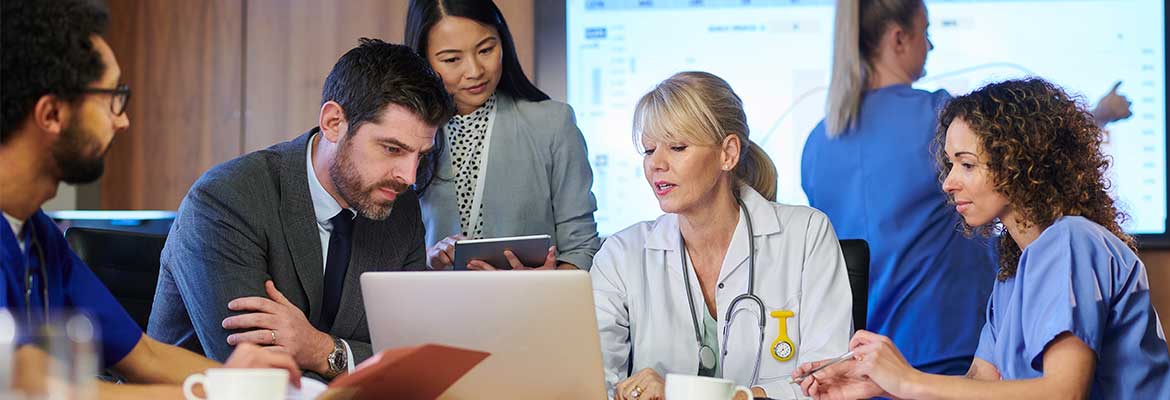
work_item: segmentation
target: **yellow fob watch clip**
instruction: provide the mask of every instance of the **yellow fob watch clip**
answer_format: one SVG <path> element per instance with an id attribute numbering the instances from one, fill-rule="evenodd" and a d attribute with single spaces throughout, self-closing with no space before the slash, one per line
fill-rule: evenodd
<path id="1" fill-rule="evenodd" d="M 783 362 L 790 360 L 795 354 L 795 345 L 789 338 L 787 332 L 787 319 L 794 316 L 794 312 L 789 310 L 777 310 L 770 313 L 771 317 L 778 319 L 778 335 L 771 345 L 771 356 L 778 361 Z"/>

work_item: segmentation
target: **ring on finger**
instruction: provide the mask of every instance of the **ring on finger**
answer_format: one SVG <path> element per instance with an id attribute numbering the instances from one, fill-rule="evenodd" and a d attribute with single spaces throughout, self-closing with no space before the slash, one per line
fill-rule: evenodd
<path id="1" fill-rule="evenodd" d="M 277 341 L 277 334 L 275 330 L 270 329 L 271 339 L 271 344 L 275 345 Z"/>
<path id="2" fill-rule="evenodd" d="M 631 390 L 630 395 L 630 397 L 634 398 L 638 398 L 643 393 L 644 389 L 640 386 L 635 386 L 633 390 Z"/>

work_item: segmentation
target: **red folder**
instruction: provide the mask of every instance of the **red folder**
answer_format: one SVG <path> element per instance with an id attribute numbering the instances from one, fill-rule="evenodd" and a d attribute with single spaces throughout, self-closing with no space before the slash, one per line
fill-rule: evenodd
<path id="1" fill-rule="evenodd" d="M 328 386 L 328 390 L 317 399 L 328 400 L 351 399 L 356 400 L 377 399 L 430 400 L 438 397 L 463 376 L 487 357 L 489 353 L 434 344 L 427 344 L 418 346 L 383 350 L 354 368 L 354 372 L 335 378 Z"/>

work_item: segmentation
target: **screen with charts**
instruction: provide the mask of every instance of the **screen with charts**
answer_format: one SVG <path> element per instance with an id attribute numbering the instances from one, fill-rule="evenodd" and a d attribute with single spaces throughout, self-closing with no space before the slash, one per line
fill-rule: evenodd
<path id="1" fill-rule="evenodd" d="M 834 9 L 833 0 L 568 0 L 566 7 L 567 65 L 567 101 L 573 106 L 588 145 L 599 211 L 595 214 L 601 235 L 610 235 L 634 223 L 655 218 L 662 213 L 643 176 L 641 157 L 631 141 L 632 113 L 637 100 L 654 85 L 674 73 L 687 70 L 709 71 L 727 80 L 744 101 L 753 140 L 769 153 L 779 170 L 779 202 L 794 204 L 808 204 L 800 185 L 800 157 L 807 135 L 824 116 L 831 62 Z M 1082 97 L 1091 106 L 1120 80 L 1120 92 L 1132 101 L 1133 117 L 1109 125 L 1105 151 L 1113 156 L 1112 178 L 1114 194 L 1131 218 L 1125 229 L 1134 234 L 1165 235 L 1167 202 L 1166 173 L 1165 3 L 1161 0 L 928 0 L 929 34 L 936 48 L 927 56 L 927 75 L 914 86 L 926 90 L 944 89 L 957 96 L 994 81 L 1027 76 L 1041 76 Z"/>

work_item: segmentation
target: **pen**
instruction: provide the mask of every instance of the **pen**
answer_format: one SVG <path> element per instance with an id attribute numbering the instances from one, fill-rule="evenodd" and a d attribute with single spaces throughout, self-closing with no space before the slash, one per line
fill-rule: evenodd
<path id="1" fill-rule="evenodd" d="M 853 350 L 846 353 L 806 373 L 791 380 L 790 383 L 798 384 L 805 379 L 817 372 L 828 367 L 853 358 Z"/>

